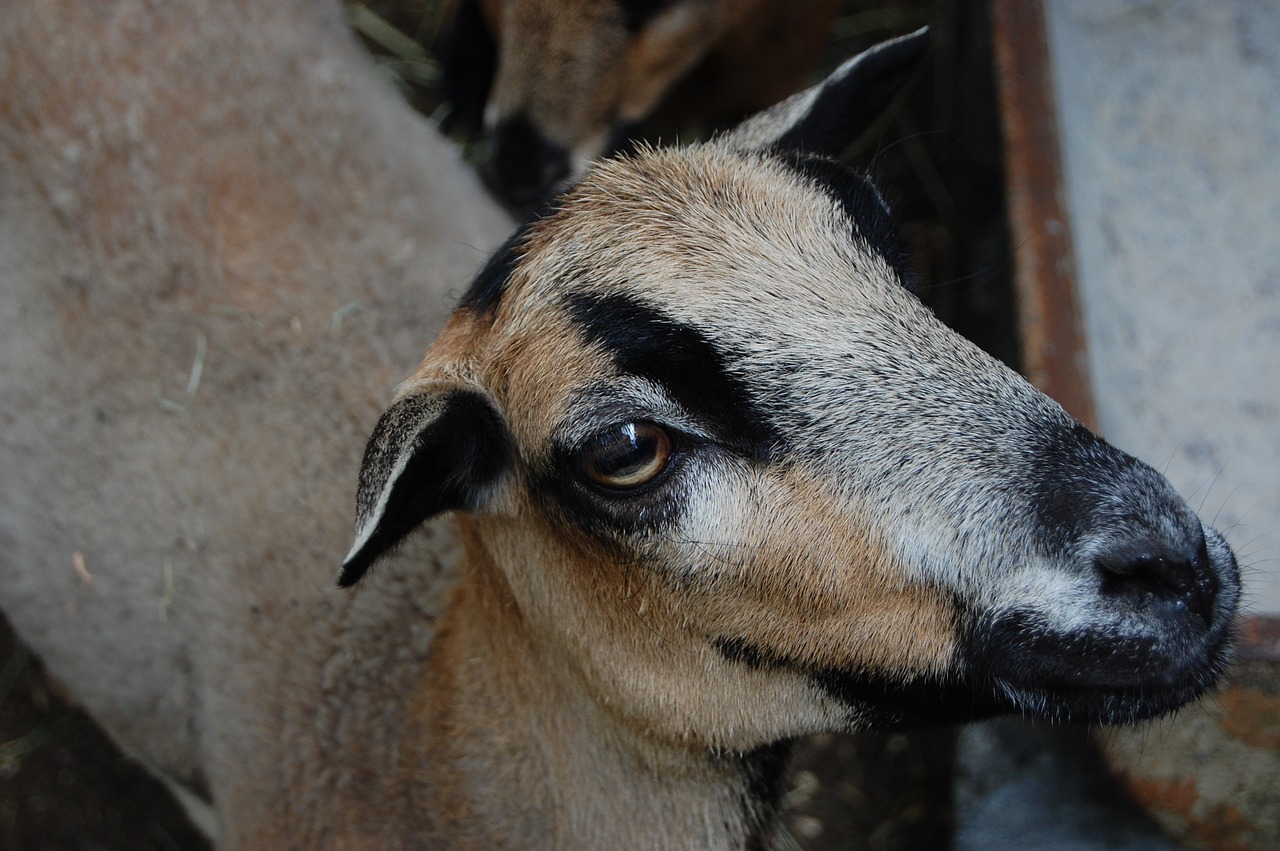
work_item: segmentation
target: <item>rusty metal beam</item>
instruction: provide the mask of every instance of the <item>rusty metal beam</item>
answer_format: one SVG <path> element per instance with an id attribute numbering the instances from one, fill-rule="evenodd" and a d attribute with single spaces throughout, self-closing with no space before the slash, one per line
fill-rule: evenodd
<path id="1" fill-rule="evenodd" d="M 1024 370 L 1030 380 L 1092 429 L 1097 425 L 1076 283 L 1069 223 L 1065 203 L 1049 55 L 1042 0 L 991 0 L 994 51 L 1006 165 L 1008 210 L 1014 253 L 1016 293 Z"/>

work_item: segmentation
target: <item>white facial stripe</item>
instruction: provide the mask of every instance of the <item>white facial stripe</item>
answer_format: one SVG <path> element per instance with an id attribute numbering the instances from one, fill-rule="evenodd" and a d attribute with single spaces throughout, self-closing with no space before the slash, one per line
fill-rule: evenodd
<path id="1" fill-rule="evenodd" d="M 348 562 L 362 550 L 377 529 L 378 522 L 384 515 L 392 492 L 396 483 L 413 456 L 411 441 L 398 456 L 387 477 L 375 503 L 370 510 L 362 513 L 359 518 L 355 541 L 344 560 Z"/>

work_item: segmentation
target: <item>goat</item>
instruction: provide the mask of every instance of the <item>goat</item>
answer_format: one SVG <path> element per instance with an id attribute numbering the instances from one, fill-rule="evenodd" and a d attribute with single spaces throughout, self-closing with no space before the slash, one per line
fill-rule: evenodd
<path id="1" fill-rule="evenodd" d="M 502 199 L 520 209 L 535 206 L 566 180 L 579 176 L 591 161 L 625 146 L 637 132 L 646 135 L 731 122 L 772 104 L 798 89 L 823 45 L 839 6 L 838 0 L 667 0 L 660 2 L 610 0 L 456 0 L 441 45 L 445 95 L 452 108 L 450 124 L 472 130 L 482 124 L 489 149 L 485 169 L 488 183 Z"/>
<path id="2" fill-rule="evenodd" d="M 1226 661 L 1239 585 L 1233 554 L 1152 469 L 1103 443 L 1020 378 L 939 324 L 916 299 L 881 196 L 863 177 L 826 158 L 886 102 L 923 50 L 920 33 L 853 57 L 824 82 L 699 147 L 641 151 L 600 164 L 494 253 L 446 319 L 430 309 L 504 219 L 437 138 L 389 100 L 342 30 L 336 4 L 27 2 L 0 14 L 2 314 L 3 607 L 49 668 L 128 750 L 166 779 L 224 848 L 777 848 L 776 796 L 788 741 L 808 733 L 960 720 L 1013 710 L 1064 720 L 1123 721 L 1168 713 L 1211 686 Z M 408 345 L 445 319 L 424 362 L 377 421 L 356 475 L 357 433 Z M 357 481 L 357 532 L 334 589 L 324 576 L 342 521 L 345 481 Z M 65 32 L 93 33 L 80 54 L 58 50 Z"/>

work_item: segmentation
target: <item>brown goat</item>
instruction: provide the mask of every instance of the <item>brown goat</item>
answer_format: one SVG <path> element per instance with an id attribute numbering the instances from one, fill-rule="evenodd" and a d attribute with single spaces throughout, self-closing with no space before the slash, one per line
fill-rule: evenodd
<path id="1" fill-rule="evenodd" d="M 1224 662 L 1239 588 L 1233 555 L 1154 471 L 1095 438 L 1029 385 L 939 324 L 915 299 L 881 197 L 865 179 L 821 156 L 860 130 L 916 63 L 923 36 L 900 38 L 849 61 L 826 81 L 705 146 L 606 160 L 492 256 L 451 314 L 443 304 L 505 224 L 450 150 L 379 87 L 330 3 L 22 2 L 0 11 L 0 298 L 3 608 L 53 672 L 129 751 L 169 781 L 223 848 L 777 848 L 776 785 L 789 740 L 812 732 L 966 719 L 1003 711 L 1111 722 L 1167 713 L 1212 685 Z M 359 474 L 357 535 L 335 590 L 331 579 L 359 442 L 392 376 L 447 316 L 434 347 L 375 427 Z"/>
<path id="2" fill-rule="evenodd" d="M 505 200 L 521 209 L 539 203 L 566 180 L 580 175 L 590 162 L 624 146 L 635 132 L 670 135 L 677 128 L 718 126 L 773 104 L 798 89 L 820 53 L 837 10 L 839 0 L 639 0 L 457 0 L 443 42 L 445 92 L 460 127 L 483 126 L 490 150 L 485 169 L 489 184 Z"/>

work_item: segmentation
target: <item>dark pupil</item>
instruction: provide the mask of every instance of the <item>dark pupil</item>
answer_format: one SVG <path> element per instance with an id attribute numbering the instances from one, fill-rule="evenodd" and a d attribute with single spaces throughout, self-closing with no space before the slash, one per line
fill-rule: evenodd
<path id="1" fill-rule="evenodd" d="M 641 429 L 632 423 L 621 427 L 611 435 L 603 437 L 594 455 L 593 465 L 598 474 L 606 478 L 624 479 L 639 472 L 652 462 L 658 451 L 658 441 L 652 429 Z"/>

